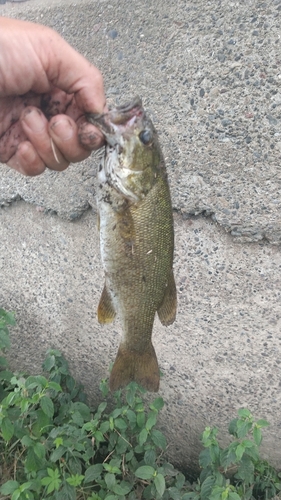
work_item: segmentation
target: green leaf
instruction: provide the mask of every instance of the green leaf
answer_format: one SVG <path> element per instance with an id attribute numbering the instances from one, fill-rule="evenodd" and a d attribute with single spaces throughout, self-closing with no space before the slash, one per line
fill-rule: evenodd
<path id="1" fill-rule="evenodd" d="M 90 408 L 85 404 L 79 401 L 77 402 L 72 403 L 71 407 L 71 411 L 78 412 L 79 412 L 82 417 L 86 422 L 90 420 L 91 419 L 91 415 Z"/>
<path id="2" fill-rule="evenodd" d="M 148 435 L 148 433 L 146 429 L 144 427 L 140 433 L 138 439 L 139 443 L 141 446 L 146 442 Z"/>
<path id="3" fill-rule="evenodd" d="M 148 419 L 145 425 L 146 430 L 151 430 L 151 429 L 156 423 L 157 419 L 157 415 L 154 413 L 155 414 L 151 414 Z"/>
<path id="4" fill-rule="evenodd" d="M 127 454 L 126 452 L 125 458 L 126 456 L 126 462 L 129 462 L 133 459 L 131 458 L 135 458 L 134 453 L 134 452 L 131 448 L 130 450 Z"/>
<path id="5" fill-rule="evenodd" d="M 79 411 L 74 411 L 72 415 L 72 420 L 77 426 L 82 427 L 83 427 L 84 422 L 84 418 L 83 417 Z"/>
<path id="6" fill-rule="evenodd" d="M 106 408 L 107 407 L 107 403 L 106 402 L 102 402 L 98 407 L 97 413 L 100 414 L 102 414 Z"/>
<path id="7" fill-rule="evenodd" d="M 42 376 L 38 375 L 39 376 L 30 376 L 26 379 L 25 383 L 25 387 L 29 389 L 32 389 L 36 387 L 40 387 L 44 388 L 47 386 L 48 382 L 46 378 Z"/>
<path id="8" fill-rule="evenodd" d="M 229 492 L 228 496 L 228 500 L 241 500 L 240 494 L 239 496 L 237 493 L 233 492 Z"/>
<path id="9" fill-rule="evenodd" d="M 249 440 L 245 439 L 247 440 L 243 440 L 241 444 L 244 444 L 242 445 L 246 448 L 253 448 L 255 447 L 255 443 L 254 445 L 253 441 Z"/>
<path id="10" fill-rule="evenodd" d="M 15 316 L 13 312 L 8 312 L 1 308 L 0 309 L 0 318 L 4 320 L 5 323 L 11 325 L 16 325 Z"/>
<path id="11" fill-rule="evenodd" d="M 234 450 L 230 448 L 227 448 L 222 451 L 221 452 L 220 458 L 221 466 L 226 470 L 230 465 L 235 463 L 236 461 L 236 455 Z"/>
<path id="12" fill-rule="evenodd" d="M 126 391 L 126 400 L 129 406 L 133 406 L 135 401 L 135 396 L 137 388 L 137 384 L 133 383 L 131 383 L 127 386 Z"/>
<path id="13" fill-rule="evenodd" d="M 104 441 L 104 437 L 102 433 L 99 431 L 95 431 L 94 434 L 95 439 L 99 442 L 100 442 Z"/>
<path id="14" fill-rule="evenodd" d="M 231 420 L 230 424 L 229 422 L 228 430 L 231 435 L 236 436 L 237 436 L 237 426 L 238 418 L 234 418 L 236 419 Z"/>
<path id="15" fill-rule="evenodd" d="M 11 480 L 10 480 L 6 482 L 1 486 L 0 491 L 3 495 L 9 495 L 13 493 L 20 485 L 17 481 Z"/>
<path id="16" fill-rule="evenodd" d="M 146 465 L 150 465 L 150 466 L 154 465 L 154 464 L 156 460 L 156 454 L 154 450 L 152 449 L 150 449 L 145 452 L 144 459 Z"/>
<path id="17" fill-rule="evenodd" d="M 13 424 L 8 417 L 6 417 L 2 420 L 1 429 L 1 433 L 5 441 L 9 441 L 12 437 L 14 433 L 14 426 Z"/>
<path id="18" fill-rule="evenodd" d="M 120 468 L 115 465 L 104 463 L 103 464 L 103 468 L 107 471 L 111 473 L 117 474 L 121 474 L 121 472 Z"/>
<path id="19" fill-rule="evenodd" d="M 179 489 L 181 489 L 182 488 L 184 484 L 186 479 L 185 480 L 185 476 L 181 473 L 179 473 L 176 478 L 176 482 L 175 486 Z"/>
<path id="20" fill-rule="evenodd" d="M 160 431 L 153 429 L 151 432 L 151 437 L 154 444 L 163 450 L 165 450 L 167 445 L 166 439 L 165 437 Z"/>
<path id="21" fill-rule="evenodd" d="M 40 435 L 45 433 L 49 430 L 50 418 L 40 409 L 38 409 L 36 413 L 37 418 L 32 427 L 32 431 L 35 436 L 40 436 Z"/>
<path id="22" fill-rule="evenodd" d="M 50 461 L 54 463 L 58 461 L 65 453 L 67 449 L 63 446 L 60 446 L 54 450 L 51 454 L 50 457 Z"/>
<path id="23" fill-rule="evenodd" d="M 66 385 L 69 392 L 72 393 L 73 390 L 75 392 L 76 383 L 73 377 L 71 376 L 67 376 L 66 379 Z"/>
<path id="24" fill-rule="evenodd" d="M 99 479 L 103 471 L 103 464 L 96 464 L 91 466 L 86 470 L 85 475 L 85 477 L 84 482 L 86 483 L 94 481 L 97 479 Z"/>
<path id="25" fill-rule="evenodd" d="M 161 497 L 163 496 L 165 489 L 165 479 L 163 475 L 158 473 L 154 479 L 154 484 L 158 493 L 160 496 Z"/>
<path id="26" fill-rule="evenodd" d="M 34 451 L 33 447 L 29 447 L 27 453 L 25 463 L 25 468 L 26 468 L 28 472 L 35 472 L 39 470 L 42 467 L 43 463 L 42 459 L 37 456 Z"/>
<path id="27" fill-rule="evenodd" d="M 43 369 L 48 372 L 50 372 L 53 367 L 55 366 L 56 362 L 55 356 L 53 355 L 48 355 L 45 360 L 43 364 Z"/>
<path id="28" fill-rule="evenodd" d="M 239 438 L 243 438 L 244 437 L 248 434 L 252 427 L 252 423 L 248 421 L 242 421 L 238 420 L 237 425 L 237 435 Z"/>
<path id="29" fill-rule="evenodd" d="M 14 491 L 11 497 L 11 500 L 18 500 L 20 498 L 21 494 L 21 493 L 20 489 L 18 489 Z"/>
<path id="30" fill-rule="evenodd" d="M 116 445 L 115 450 L 118 455 L 121 455 L 125 453 L 129 447 L 130 446 L 127 440 L 122 437 L 123 436 L 118 436 L 117 442 Z"/>
<path id="31" fill-rule="evenodd" d="M 17 398 L 17 394 L 14 392 L 10 392 L 5 398 L 3 401 L 3 403 L 5 406 L 9 406 L 12 405 Z"/>
<path id="32" fill-rule="evenodd" d="M 252 459 L 258 461 L 260 460 L 260 458 L 258 450 L 256 446 L 255 446 L 251 448 L 248 448 L 245 452 L 246 455 Z"/>
<path id="33" fill-rule="evenodd" d="M 235 473 L 235 478 L 241 480 L 245 483 L 249 485 L 253 483 L 254 483 L 254 477 L 255 467 L 253 463 L 250 458 L 244 455 L 245 456 L 243 456 L 236 474 Z"/>
<path id="34" fill-rule="evenodd" d="M 142 466 L 138 468 L 135 472 L 135 476 L 141 479 L 147 480 L 152 479 L 155 473 L 155 469 L 153 467 L 149 466 L 145 465 L 147 466 Z"/>
<path id="35" fill-rule="evenodd" d="M 144 427 L 145 423 L 145 415 L 144 411 L 137 413 L 137 424 L 139 428 L 140 428 Z"/>
<path id="36" fill-rule="evenodd" d="M 9 382 L 13 376 L 13 373 L 11 371 L 7 370 L 1 370 L 0 373 L 0 380 L 4 380 Z M 0 365 L 1 363 L 1 357 L 0 359 Z"/>
<path id="37" fill-rule="evenodd" d="M 120 430 L 123 431 L 121 430 L 126 430 L 128 426 L 127 425 L 124 419 L 122 418 L 116 418 L 115 421 L 115 427 Z"/>
<path id="38" fill-rule="evenodd" d="M 8 366 L 8 362 L 6 358 L 4 356 L 0 356 L 0 366 L 2 367 L 6 367 Z M 1 348 L 1 341 L 0 343 L 0 350 Z"/>
<path id="39" fill-rule="evenodd" d="M 62 388 L 61 387 L 58 383 L 51 381 L 49 382 L 48 383 L 48 388 L 53 390 L 57 392 L 62 392 Z"/>
<path id="40" fill-rule="evenodd" d="M 257 426 L 262 428 L 265 427 L 266 427 L 270 425 L 268 421 L 264 419 L 261 419 L 257 421 L 256 424 Z"/>
<path id="41" fill-rule="evenodd" d="M 109 422 L 107 421 L 103 421 L 105 422 L 102 422 L 99 429 L 102 434 L 104 434 L 108 432 L 109 428 Z"/>
<path id="42" fill-rule="evenodd" d="M 11 348 L 10 347 L 10 341 L 8 331 L 5 331 L 6 329 L 5 330 L 0 328 L 0 349 L 2 350 Z"/>
<path id="43" fill-rule="evenodd" d="M 36 441 L 33 447 L 35 453 L 39 458 L 43 459 L 45 456 L 46 450 L 45 446 L 41 443 Z"/>
<path id="44" fill-rule="evenodd" d="M 156 410 L 158 411 L 162 409 L 164 405 L 164 401 L 162 397 L 157 397 L 159 398 L 156 398 L 150 406 L 150 407 L 152 410 Z"/>
<path id="45" fill-rule="evenodd" d="M 117 484 L 113 486 L 112 491 L 117 495 L 124 496 L 128 494 L 131 491 L 132 487 L 128 482 L 123 481 L 119 484 Z"/>
<path id="46" fill-rule="evenodd" d="M 215 483 L 215 477 L 213 476 L 208 476 L 204 481 L 201 486 L 201 490 L 200 491 L 202 500 L 210 500 L 210 496 L 212 491 L 213 486 Z"/>
<path id="47" fill-rule="evenodd" d="M 238 413 L 239 417 L 248 418 L 252 417 L 251 413 L 248 409 L 244 408 L 240 408 L 242 409 L 239 409 L 237 413 Z"/>
<path id="48" fill-rule="evenodd" d="M 48 476 L 43 477 L 41 480 L 41 484 L 47 486 L 47 494 L 51 493 L 56 490 L 59 490 L 61 484 L 60 473 L 58 469 L 53 470 L 49 468 L 47 468 Z"/>
<path id="49" fill-rule="evenodd" d="M 122 408 L 117 408 L 114 410 L 113 411 L 111 415 L 113 419 L 115 419 L 120 416 L 122 412 Z"/>
<path id="50" fill-rule="evenodd" d="M 128 419 L 131 424 L 136 424 L 136 415 L 134 411 L 130 410 L 128 410 L 126 415 Z"/>
<path id="51" fill-rule="evenodd" d="M 84 475 L 75 474 L 65 480 L 72 486 L 75 487 L 80 486 L 84 478 Z"/>
<path id="52" fill-rule="evenodd" d="M 76 491 L 76 489 L 67 482 L 65 482 L 63 486 L 58 490 L 60 491 L 56 491 L 55 494 L 48 497 L 48 500 L 77 500 Z"/>
<path id="53" fill-rule="evenodd" d="M 59 449 L 59 446 L 63 445 L 63 438 L 60 436 L 54 439 L 54 443 L 57 449 L 58 447 Z"/>
<path id="54" fill-rule="evenodd" d="M 245 451 L 245 447 L 242 443 L 238 445 L 235 451 L 237 460 L 240 461 Z"/>
<path id="55" fill-rule="evenodd" d="M 171 487 L 168 489 L 169 495 L 169 500 L 182 500 L 182 495 L 179 489 L 175 487 Z"/>
<path id="56" fill-rule="evenodd" d="M 112 487 L 116 484 L 116 480 L 115 475 L 111 473 L 107 473 L 104 478 L 106 483 L 107 488 L 110 490 L 112 490 Z"/>
<path id="57" fill-rule="evenodd" d="M 32 483 L 33 482 L 30 481 L 26 482 L 20 485 L 20 488 L 19 488 L 21 492 L 28 490 L 32 485 Z"/>
<path id="58" fill-rule="evenodd" d="M 208 466 L 212 464 L 212 461 L 209 448 L 206 448 L 200 452 L 199 459 L 199 465 L 204 469 L 208 467 Z"/>
<path id="59" fill-rule="evenodd" d="M 40 400 L 40 404 L 41 408 L 46 415 L 51 418 L 53 417 L 54 413 L 54 405 L 51 399 L 47 396 L 43 396 Z"/>
<path id="60" fill-rule="evenodd" d="M 145 451 L 144 450 L 143 446 L 137 445 L 136 445 L 134 449 L 134 452 L 137 454 L 141 454 Z"/>
<path id="61" fill-rule="evenodd" d="M 200 500 L 200 499 L 199 495 L 195 492 L 187 492 L 189 493 L 185 493 L 181 498 L 181 500 Z"/>

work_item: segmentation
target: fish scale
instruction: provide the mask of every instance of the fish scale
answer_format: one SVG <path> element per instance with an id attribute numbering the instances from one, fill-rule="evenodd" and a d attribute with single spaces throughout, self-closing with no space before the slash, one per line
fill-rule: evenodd
<path id="1" fill-rule="evenodd" d="M 116 108 L 101 116 L 89 116 L 90 121 L 100 128 L 104 134 L 108 143 L 104 161 L 98 174 L 97 201 L 99 217 L 101 258 L 105 272 L 105 283 L 98 309 L 98 320 L 102 323 L 112 322 L 117 313 L 120 318 L 123 331 L 120 345 L 110 377 L 110 389 L 115 390 L 134 380 L 150 391 L 157 391 L 159 387 L 159 369 L 156 354 L 151 340 L 154 320 L 157 311 L 161 322 L 165 327 L 174 321 L 176 314 L 176 288 L 173 273 L 173 252 L 174 240 L 172 207 L 166 171 L 156 132 L 142 107 L 141 102 L 136 99 L 130 104 Z"/>

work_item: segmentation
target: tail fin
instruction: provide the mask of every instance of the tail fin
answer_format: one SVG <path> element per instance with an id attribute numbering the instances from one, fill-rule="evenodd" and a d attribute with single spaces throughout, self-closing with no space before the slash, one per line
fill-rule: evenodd
<path id="1" fill-rule="evenodd" d="M 113 368 L 111 373 L 109 382 L 110 390 L 113 391 L 125 386 L 132 381 L 136 382 L 146 389 L 151 392 L 158 392 L 160 380 L 158 363 L 154 348 L 151 343 L 149 347 L 145 352 L 139 352 L 134 350 L 130 350 L 124 345 L 120 345 Z"/>

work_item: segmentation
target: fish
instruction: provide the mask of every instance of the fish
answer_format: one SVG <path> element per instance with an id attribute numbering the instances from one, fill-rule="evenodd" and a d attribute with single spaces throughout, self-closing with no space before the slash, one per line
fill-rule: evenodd
<path id="1" fill-rule="evenodd" d="M 163 326 L 171 325 L 175 321 L 177 305 L 177 295 L 173 269 L 174 232 L 172 205 L 166 169 L 157 134 L 152 122 L 143 108 L 141 99 L 137 97 L 129 103 L 116 107 L 101 115 L 89 114 L 86 118 L 104 134 L 106 143 L 105 154 L 98 170 L 96 191 L 99 226 L 101 258 L 105 275 L 105 282 L 97 310 L 98 321 L 102 324 L 112 323 L 117 313 L 121 321 L 123 332 L 115 361 L 110 375 L 109 384 L 110 390 L 114 391 L 125 386 L 133 380 L 150 392 L 158 392 L 160 380 L 158 361 L 152 341 L 152 332 L 156 311 Z"/>

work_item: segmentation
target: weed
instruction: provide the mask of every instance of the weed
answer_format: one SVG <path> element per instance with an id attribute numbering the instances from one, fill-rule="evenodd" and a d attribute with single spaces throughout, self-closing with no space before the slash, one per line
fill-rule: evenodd
<path id="1" fill-rule="evenodd" d="M 233 441 L 224 449 L 219 446 L 216 428 L 206 428 L 202 436 L 203 449 L 198 460 L 202 470 L 197 482 L 192 484 L 165 459 L 166 438 L 156 427 L 158 415 L 164 404 L 163 398 L 157 396 L 151 404 L 145 404 L 143 396 L 144 390 L 135 383 L 129 384 L 125 389 L 114 394 L 114 408 L 109 412 L 106 401 L 109 391 L 107 381 L 103 380 L 100 386 L 104 401 L 93 411 L 87 404 L 86 396 L 81 385 L 70 375 L 67 362 L 58 350 L 49 350 L 43 365 L 44 375 L 31 376 L 10 372 L 4 353 L 9 347 L 8 326 L 15 324 L 13 315 L 0 309 L 0 348 L 4 355 L 0 359 L 0 449 L 2 472 L 0 492 L 3 499 L 20 500 L 135 500 L 139 499 L 190 500 L 254 500 L 272 498 L 281 488 L 276 470 L 258 456 L 262 437 L 262 429 L 269 424 L 264 420 L 255 421 L 248 409 L 241 409 L 228 428 Z M 228 474 L 233 471 L 230 480 Z"/>

